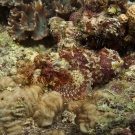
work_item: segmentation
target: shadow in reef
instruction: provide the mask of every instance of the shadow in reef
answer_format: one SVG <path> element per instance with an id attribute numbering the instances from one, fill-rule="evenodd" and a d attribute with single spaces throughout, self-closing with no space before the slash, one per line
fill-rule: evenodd
<path id="1" fill-rule="evenodd" d="M 54 39 L 50 36 L 46 37 L 41 40 L 36 41 L 30 38 L 27 39 L 22 41 L 19 41 L 20 44 L 24 46 L 30 47 L 34 46 L 43 45 L 47 48 L 54 48 L 56 43 Z"/>
<path id="2" fill-rule="evenodd" d="M 8 17 L 10 12 L 10 8 L 4 6 L 0 6 L 0 24 L 5 25 L 9 24 L 8 23 Z"/>

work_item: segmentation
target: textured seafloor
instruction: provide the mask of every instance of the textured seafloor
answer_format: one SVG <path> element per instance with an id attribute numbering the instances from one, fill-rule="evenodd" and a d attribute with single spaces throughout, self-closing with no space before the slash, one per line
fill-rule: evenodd
<path id="1" fill-rule="evenodd" d="M 1 135 L 8 134 L 6 135 L 15 134 L 22 135 L 28 134 L 33 135 L 43 134 L 48 135 L 52 134 L 57 135 L 64 135 L 62 134 L 71 135 L 77 135 L 82 134 L 77 127 L 76 122 L 77 124 L 81 121 L 87 125 L 87 123 L 90 127 L 88 134 L 111 135 L 119 134 L 122 135 L 130 135 L 130 134 L 134 135 L 135 115 L 135 93 L 134 89 L 135 85 L 135 66 L 133 65 L 126 70 L 122 72 L 119 76 L 115 78 L 107 84 L 95 87 L 95 88 L 88 99 L 82 100 L 73 101 L 65 102 L 64 108 L 61 113 L 61 115 L 52 125 L 45 128 L 40 128 L 36 126 L 32 117 L 32 114 L 27 116 L 26 113 L 23 117 L 23 111 L 18 107 L 16 107 L 20 101 L 14 101 L 16 100 L 14 91 L 24 90 L 26 86 L 31 87 L 33 86 L 27 86 L 26 78 L 18 74 L 16 64 L 19 61 L 28 60 L 33 61 L 34 57 L 40 53 L 44 53 L 49 51 L 42 44 L 35 47 L 30 47 L 24 46 L 19 43 L 13 41 L 9 36 L 5 28 L 0 34 L 0 44 L 1 42 L 0 51 L 0 70 L 0 74 L 1 78 L 0 79 L 1 101 L 0 105 L 1 117 L 1 129 L 0 131 Z M 74 112 L 78 110 L 74 110 L 76 106 L 80 106 L 79 115 L 77 112 L 77 122 L 74 121 L 76 116 Z M 81 131 L 86 132 L 86 128 L 83 124 Z M 12 108 L 16 112 L 16 116 L 12 114 Z M 12 120 L 8 118 L 8 115 L 14 117 Z M 44 92 L 48 92 L 47 88 L 43 88 Z M 10 92 L 4 94 L 4 91 Z M 15 104 L 12 102 L 18 102 Z M 43 113 L 49 113 L 48 111 Z M 31 95 L 34 99 L 33 94 Z M 28 100 L 27 102 L 32 102 Z M 22 126 L 17 126 L 20 124 Z M 9 114 L 9 110 L 11 111 Z M 53 132 L 55 133 L 48 133 Z"/>
<path id="2" fill-rule="evenodd" d="M 3 20 L 0 29 L 0 135 L 86 135 L 135 135 L 135 65 L 134 40 L 135 34 L 134 29 L 135 19 L 135 4 L 124 0 L 122 2 L 111 0 L 110 1 L 106 0 L 96 1 L 97 5 L 93 7 L 94 0 L 89 0 L 74 7 L 78 8 L 70 14 L 70 21 L 65 19 L 62 15 L 67 16 L 66 8 L 63 12 L 58 11 L 62 9 L 56 3 L 58 12 L 57 16 L 51 18 L 48 23 L 51 35 L 41 41 L 34 41 L 30 39 L 25 40 L 27 38 L 28 26 L 19 19 L 15 20 L 14 16 L 20 17 L 20 12 L 24 18 L 22 11 L 26 12 L 29 8 L 34 12 L 35 8 L 37 16 L 41 14 L 40 10 L 44 4 L 39 0 L 32 9 L 31 7 L 24 8 L 26 5 L 21 5 L 23 8 L 18 8 L 19 15 L 14 13 L 15 8 L 12 11 L 8 21 L 10 22 L 9 27 L 5 26 Z M 35 29 L 33 35 L 28 35 L 35 40 L 39 40 L 39 39 L 47 36 L 48 31 L 38 33 L 38 28 Z M 36 22 L 38 27 L 42 26 L 41 20 L 45 17 L 44 15 Z M 9 3 L 5 1 L 0 1 L 5 6 L 12 6 L 13 2 Z M 21 32 L 23 23 L 26 31 Z M 97 7 L 100 7 L 102 11 L 98 11 Z M 21 25 L 17 25 L 18 21 L 22 23 Z M 80 24 L 80 16 L 83 21 Z M 18 29 L 14 29 L 15 24 Z M 106 2 L 110 2 L 107 6 Z M 127 7 L 124 9 L 125 3 Z M 17 33 L 22 32 L 20 35 Z M 24 41 L 19 41 L 23 39 Z"/>

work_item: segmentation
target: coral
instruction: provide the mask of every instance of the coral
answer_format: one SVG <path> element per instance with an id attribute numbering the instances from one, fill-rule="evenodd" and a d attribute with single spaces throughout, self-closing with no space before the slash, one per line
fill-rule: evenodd
<path id="1" fill-rule="evenodd" d="M 15 8 L 11 8 L 10 13 L 10 15 L 8 19 L 8 27 L 7 27 L 9 35 L 15 40 L 24 40 L 28 38 L 31 38 L 35 40 L 40 40 L 44 38 L 45 37 L 49 36 L 48 18 L 52 17 L 53 16 L 59 16 L 68 20 L 70 15 L 75 9 L 75 8 L 71 6 L 69 2 L 55 1 L 40 1 L 42 0 L 34 1 L 35 0 L 31 1 L 32 0 L 27 1 L 23 0 L 11 1 L 2 1 L 4 0 L 0 1 L 0 4 L 4 6 L 12 6 Z"/>
<path id="2" fill-rule="evenodd" d="M 123 39 L 126 33 L 126 25 L 119 22 L 119 20 L 117 16 L 115 15 L 109 15 L 104 11 L 98 13 L 96 12 L 90 11 L 92 10 L 86 10 L 86 9 L 82 12 L 81 17 L 76 17 L 73 21 L 76 28 L 77 29 L 78 29 L 81 34 L 81 38 L 80 38 L 82 42 L 80 43 L 86 45 L 93 49 L 94 48 L 99 49 L 103 47 L 106 47 L 111 48 L 117 50 L 121 47 L 126 46 L 124 45 L 124 41 Z M 119 44 L 118 46 L 114 46 L 115 44 Z"/>
<path id="3" fill-rule="evenodd" d="M 128 17 L 124 14 L 120 14 L 118 17 L 119 22 L 122 23 L 126 23 L 128 21 Z"/>
<path id="4" fill-rule="evenodd" d="M 64 112 L 62 114 L 63 117 L 62 122 L 64 123 L 69 121 L 70 122 L 74 124 L 75 124 L 74 121 L 74 120 L 76 116 L 74 113 L 66 110 L 64 110 Z"/>
<path id="5" fill-rule="evenodd" d="M 56 12 L 57 16 L 58 16 L 65 19 L 66 20 L 68 20 L 70 15 L 71 15 L 71 13 L 75 10 L 74 6 L 73 8 L 69 2 L 66 4 L 64 4 L 60 1 L 54 1 L 53 0 L 52 5 Z"/>
<path id="6" fill-rule="evenodd" d="M 107 135 L 107 134 L 114 135 L 125 135 L 129 134 L 133 135 L 135 130 L 134 124 L 134 113 L 135 115 L 134 107 L 135 109 L 134 99 L 135 95 L 134 86 L 135 78 L 134 80 L 132 75 L 127 77 L 127 72 L 130 72 L 131 69 L 127 69 L 126 72 L 122 73 L 121 77 L 112 81 L 110 81 L 107 85 L 100 88 L 93 89 L 96 90 L 88 97 L 84 100 L 81 100 L 68 102 L 68 105 L 67 110 L 76 114 L 75 122 L 80 131 L 84 133 L 88 133 L 94 135 L 94 134 Z M 133 75 L 135 72 L 133 71 L 132 72 Z"/>
<path id="7" fill-rule="evenodd" d="M 68 109 L 76 114 L 75 122 L 77 125 L 80 131 L 84 133 L 95 134 L 93 133 L 97 131 L 94 131 L 94 129 L 95 127 L 101 124 L 101 125 L 103 124 L 107 124 L 106 122 L 108 122 L 108 123 L 112 121 L 113 121 L 114 118 L 116 118 L 116 114 L 112 112 L 105 111 L 103 115 L 101 111 L 100 110 L 98 105 L 97 107 L 97 102 L 100 101 L 102 101 L 103 98 L 110 98 L 108 94 L 99 90 L 99 91 L 94 92 L 91 96 L 89 100 L 89 98 L 85 100 L 81 101 L 74 102 L 73 100 L 73 102 L 69 102 L 68 105 Z M 104 123 L 103 119 L 108 119 L 109 117 L 110 119 Z"/>
<path id="8" fill-rule="evenodd" d="M 6 77 L 1 77 L 0 80 L 0 89 L 3 89 L 9 87 L 14 87 L 15 86 L 15 82 L 14 82 L 13 78 L 12 78 L 8 76 L 4 76 Z"/>
<path id="9" fill-rule="evenodd" d="M 68 102 L 68 106 L 67 109 L 72 112 L 76 115 L 75 122 L 79 130 L 84 133 L 88 133 L 93 135 L 96 134 L 106 135 L 108 134 L 113 135 L 117 133 L 126 134 L 130 133 L 131 135 L 134 131 L 134 126 L 131 125 L 134 125 L 129 123 L 134 123 L 134 109 L 135 107 L 133 98 L 135 95 L 135 93 L 133 89 L 134 85 L 133 83 L 134 81 L 132 83 L 124 80 L 118 80 L 118 79 L 112 81 L 104 87 L 102 89 L 94 91 L 87 99 L 83 100 L 74 101 Z"/>
<path id="10" fill-rule="evenodd" d="M 77 41 L 71 38 L 63 38 L 63 40 L 62 38 L 58 44 L 57 43 L 58 49 L 58 51 L 68 48 L 68 49 L 78 47 L 80 46 L 80 43 Z"/>
<path id="11" fill-rule="evenodd" d="M 135 27 L 134 29 L 135 20 L 134 16 L 135 12 L 135 5 L 131 5 L 128 9 L 126 13 L 127 16 L 129 20 L 128 22 L 129 26 L 129 34 L 134 36 L 135 35 L 134 31 Z"/>
<path id="12" fill-rule="evenodd" d="M 129 19 L 130 22 L 133 23 L 134 23 L 135 18 L 134 17 L 135 9 L 135 5 L 134 4 L 130 6 L 127 10 L 126 14 Z"/>
<path id="13" fill-rule="evenodd" d="M 1 102 L 0 106 L 1 116 L 0 114 L 1 120 L 0 124 L 3 124 L 3 128 L 4 132 L 9 134 L 14 133 L 18 134 L 22 133 L 24 124 L 26 119 L 30 117 L 33 117 L 37 125 L 41 127 L 51 125 L 58 112 L 60 113 L 62 110 L 63 106 L 63 102 L 60 94 L 56 92 L 52 92 L 43 94 L 43 90 L 37 85 L 30 85 L 32 86 L 27 86 L 23 88 L 16 87 L 12 92 L 4 90 L 0 95 Z M 4 128 L 5 126 L 6 128 L 6 129 Z"/>
<path id="14" fill-rule="evenodd" d="M 74 21 L 72 22 L 77 23 L 80 19 L 82 14 L 79 12 L 73 12 L 70 16 L 69 21 Z"/>
<path id="15" fill-rule="evenodd" d="M 107 13 L 110 15 L 115 15 L 120 14 L 118 13 L 122 10 L 117 6 L 118 5 L 113 4 L 109 5 L 109 6 L 107 10 Z"/>
<path id="16" fill-rule="evenodd" d="M 128 0 L 120 0 L 122 1 L 116 0 L 110 0 L 109 3 L 109 4 L 113 4 L 118 5 L 121 9 L 125 8 L 125 7 L 128 2 Z"/>
<path id="17" fill-rule="evenodd" d="M 83 104 L 85 105 L 82 105 L 79 113 L 77 114 L 75 115 L 77 115 L 76 118 L 76 123 L 79 127 L 80 131 L 84 133 L 88 133 L 91 127 L 92 129 L 97 123 L 98 125 L 100 114 L 98 111 L 98 109 L 95 105 L 88 102 L 87 102 L 85 103 Z"/>
<path id="18" fill-rule="evenodd" d="M 94 15 L 94 13 L 90 13 L 89 11 L 85 11 L 84 13 L 83 20 L 86 21 L 86 31 L 90 37 L 92 35 L 96 36 L 101 35 L 102 35 L 102 37 L 107 39 L 111 39 L 112 35 L 113 36 L 116 38 L 119 34 L 119 36 L 122 35 L 121 31 L 119 30 L 123 27 L 122 26 L 117 18 L 113 17 L 107 17 L 103 16 L 106 14 L 103 12 L 99 14 L 101 15 Z M 93 15 L 90 15 L 91 14 Z"/>
<path id="19" fill-rule="evenodd" d="M 135 85 L 135 64 L 134 59 L 135 57 L 133 44 L 135 35 L 134 25 L 135 3 L 127 0 L 69 0 L 71 1 L 62 0 L 0 0 L 0 5 L 10 9 L 10 14 L 7 29 L 9 35 L 4 31 L 5 27 L 0 28 L 0 101 L 0 134 L 17 135 L 72 135 L 81 135 L 85 134 L 94 135 L 135 135 L 135 93 L 134 89 Z M 31 39 L 37 40 L 43 39 L 44 37 L 48 37 L 41 41 L 32 41 Z M 23 46 L 25 43 L 33 47 Z M 20 40 L 30 39 L 25 41 Z M 2 13 L 1 16 L 6 15 Z M 130 46 L 128 42 L 131 42 Z"/>
<path id="20" fill-rule="evenodd" d="M 84 0 L 84 4 L 86 7 L 87 8 L 92 11 L 96 11 L 97 12 L 103 10 L 107 5 L 108 4 L 108 0 Z"/>
<path id="21" fill-rule="evenodd" d="M 10 11 L 11 14 L 9 18 L 8 19 L 9 23 L 8 21 L 9 26 L 7 28 L 10 36 L 15 39 L 20 40 L 24 40 L 30 37 L 35 40 L 39 40 L 43 38 L 48 36 L 49 32 L 49 30 L 47 26 L 47 19 L 48 13 L 46 7 L 45 9 L 45 4 L 41 4 L 43 3 L 39 0 L 36 2 L 35 2 L 31 5 L 23 4 L 23 3 L 17 6 Z"/>
<path id="22" fill-rule="evenodd" d="M 54 37 L 55 39 L 56 37 L 59 42 L 58 38 L 59 39 L 61 39 L 61 37 L 63 34 L 65 27 L 66 29 L 67 23 L 68 22 L 64 21 L 65 20 L 59 17 L 53 17 L 49 19 L 50 30 L 53 37 Z"/>
<path id="23" fill-rule="evenodd" d="M 119 19 L 114 18 L 109 18 L 105 19 L 102 23 L 102 32 L 104 33 L 102 33 L 104 37 L 108 38 L 109 40 L 111 36 L 113 36 L 117 37 L 118 35 L 122 35 L 123 33 L 122 34 L 120 30 L 121 26 L 118 20 Z"/>
<path id="24" fill-rule="evenodd" d="M 31 78 L 33 74 L 35 67 L 32 62 L 33 61 L 31 61 L 27 59 L 25 60 L 20 60 L 16 63 L 17 71 L 18 74 L 14 77 L 14 81 L 15 79 L 16 83 L 21 84 L 28 84 L 29 82 L 29 78 Z"/>
<path id="25" fill-rule="evenodd" d="M 135 134 L 135 116 L 134 114 L 131 118 L 130 123 L 129 121 L 130 128 L 133 134 Z"/>
<path id="26" fill-rule="evenodd" d="M 61 113 L 63 109 L 63 100 L 61 96 L 58 92 L 52 91 L 54 92 L 47 93 L 49 94 L 44 94 L 41 99 L 37 104 L 36 102 L 35 112 L 33 116 L 33 119 L 34 117 L 36 124 L 37 122 L 40 127 L 43 127 L 51 125 L 58 114 L 59 113 Z"/>
<path id="27" fill-rule="evenodd" d="M 134 40 L 133 39 L 135 35 L 135 31 L 134 33 L 135 29 L 134 27 L 135 21 L 135 16 L 134 18 L 135 10 L 135 4 L 133 4 L 128 7 L 130 8 L 127 8 L 127 10 L 125 14 L 121 14 L 118 18 L 121 24 L 122 23 L 126 23 L 127 21 L 128 25 L 128 33 L 125 37 L 124 40 L 127 42 L 133 42 Z"/>

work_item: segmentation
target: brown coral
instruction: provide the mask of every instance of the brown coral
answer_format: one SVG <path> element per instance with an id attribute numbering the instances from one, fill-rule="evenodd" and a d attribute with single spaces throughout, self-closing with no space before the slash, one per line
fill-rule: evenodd
<path id="1" fill-rule="evenodd" d="M 49 35 L 49 30 L 47 26 L 47 19 L 48 13 L 46 7 L 45 9 L 45 4 L 42 4 L 41 0 L 37 0 L 39 1 L 35 2 L 31 5 L 24 4 L 22 3 L 14 8 L 10 11 L 11 14 L 8 20 L 9 20 L 9 24 L 8 29 L 7 27 L 10 36 L 15 39 L 20 40 L 24 40 L 30 37 L 35 40 L 39 40 Z"/>
<path id="2" fill-rule="evenodd" d="M 41 99 L 41 102 L 40 100 L 37 104 L 36 102 L 35 112 L 33 116 L 33 117 L 40 127 L 44 127 L 52 124 L 54 120 L 58 114 L 59 112 L 60 114 L 63 109 L 63 100 L 61 96 L 58 92 L 53 91 L 53 92 L 46 94 L 43 95 Z"/>
<path id="3" fill-rule="evenodd" d="M 62 2 L 60 0 L 58 1 L 54 1 L 53 0 L 52 5 L 56 12 L 58 16 L 67 20 L 69 19 L 69 17 L 71 14 L 75 9 L 76 8 L 71 7 L 70 3 L 64 4 L 66 5 L 62 4 Z"/>
<path id="4" fill-rule="evenodd" d="M 75 122 L 81 132 L 86 133 L 92 133 L 97 132 L 93 130 L 96 126 L 100 125 L 100 121 L 101 122 L 103 117 L 107 117 L 108 119 L 108 116 L 111 120 L 111 121 L 117 116 L 112 112 L 105 111 L 103 114 L 99 109 L 99 106 L 97 104 L 98 101 L 102 101 L 103 98 L 110 98 L 108 94 L 100 90 L 97 91 L 96 91 L 91 95 L 90 99 L 88 99 L 81 101 L 82 100 L 78 101 L 69 102 L 68 105 L 68 110 L 69 110 L 75 113 L 76 115 Z"/>
<path id="5" fill-rule="evenodd" d="M 30 117 L 34 117 L 37 124 L 42 127 L 44 126 L 51 125 L 58 112 L 61 112 L 63 107 L 63 102 L 62 98 L 60 94 L 56 92 L 53 92 L 44 94 L 43 93 L 42 88 L 36 85 L 31 85 L 33 86 L 27 86 L 23 88 L 13 88 L 15 89 L 11 92 L 7 91 L 3 91 L 0 95 L 1 102 L 0 107 L 1 114 L 0 115 L 1 119 L 0 124 L 2 124 L 3 129 L 4 133 L 11 134 L 11 133 L 14 134 L 14 133 L 18 134 L 22 133 L 24 124 L 26 119 Z"/>
<path id="6" fill-rule="evenodd" d="M 15 86 L 15 82 L 14 82 L 13 78 L 12 78 L 8 76 L 4 76 L 6 77 L 1 77 L 0 80 L 0 89 L 3 89 L 9 87 L 14 87 Z"/>

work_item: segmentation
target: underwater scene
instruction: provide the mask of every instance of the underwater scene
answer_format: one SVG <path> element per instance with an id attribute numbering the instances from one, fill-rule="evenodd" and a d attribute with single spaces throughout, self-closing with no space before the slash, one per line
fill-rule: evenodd
<path id="1" fill-rule="evenodd" d="M 0 0 L 0 135 L 135 135 L 135 0 Z"/>

